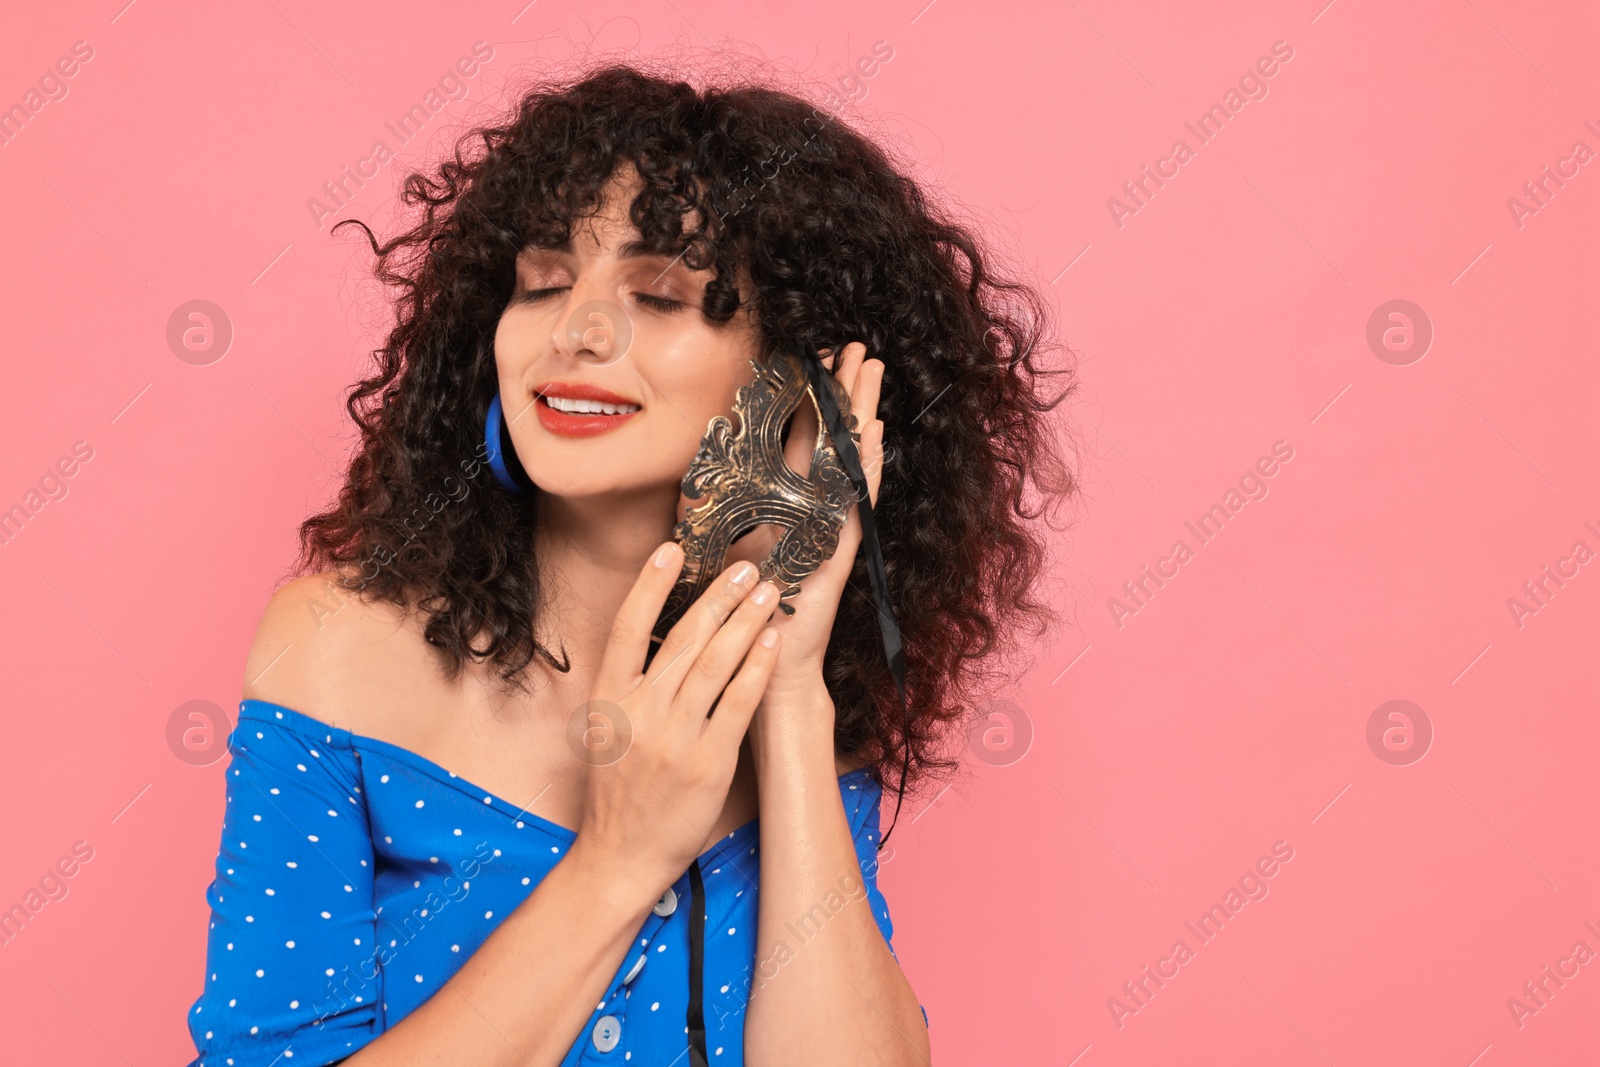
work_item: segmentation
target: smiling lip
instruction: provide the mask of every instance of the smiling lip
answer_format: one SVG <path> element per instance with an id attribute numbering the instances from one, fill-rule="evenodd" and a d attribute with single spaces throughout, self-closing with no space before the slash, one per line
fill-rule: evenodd
<path id="1" fill-rule="evenodd" d="M 632 405 L 637 402 L 587 383 L 550 382 L 535 387 L 537 413 L 541 425 L 551 433 L 569 437 L 589 437 L 615 429 L 639 413 L 638 411 L 612 415 L 600 414 L 574 414 L 557 410 L 546 403 L 544 398 L 593 400 L 609 404 L 625 404 Z"/>

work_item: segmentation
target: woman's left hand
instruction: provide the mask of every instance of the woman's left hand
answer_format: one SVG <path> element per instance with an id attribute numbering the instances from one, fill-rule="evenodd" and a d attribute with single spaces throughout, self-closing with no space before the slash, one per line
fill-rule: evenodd
<path id="1" fill-rule="evenodd" d="M 799 592 L 784 602 L 795 608 L 792 615 L 777 609 L 769 625 L 781 632 L 778 662 L 766 689 L 768 701 L 775 695 L 813 695 L 823 691 L 822 664 L 844 587 L 852 569 L 862 537 L 858 503 L 852 503 L 833 555 L 799 584 Z M 876 417 L 884 365 L 880 359 L 866 359 L 866 346 L 859 341 L 845 345 L 840 361 L 829 348 L 821 350 L 827 366 L 847 393 L 860 437 L 858 449 L 872 504 L 877 502 L 882 470 L 883 421 Z M 809 401 L 801 401 L 785 447 L 785 460 L 804 477 L 808 474 L 818 430 L 816 413 Z M 730 546 L 728 562 L 743 559 L 759 565 L 765 559 L 781 533 L 775 525 L 763 524 Z"/>

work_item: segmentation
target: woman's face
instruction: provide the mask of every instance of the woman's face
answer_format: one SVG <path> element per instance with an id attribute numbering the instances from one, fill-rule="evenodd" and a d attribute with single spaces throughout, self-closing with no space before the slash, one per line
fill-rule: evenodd
<path id="1" fill-rule="evenodd" d="M 638 252 L 628 246 L 640 238 L 626 214 L 638 183 L 631 166 L 624 164 L 608 187 L 598 215 L 574 224 L 570 248 L 526 248 L 517 262 L 515 289 L 497 325 L 495 350 L 502 407 L 519 460 L 540 490 L 560 497 L 586 497 L 655 490 L 675 492 L 713 416 L 731 414 L 737 388 L 751 380 L 758 335 L 744 306 L 726 326 L 708 322 L 698 309 L 712 272 L 691 270 L 680 258 Z"/>

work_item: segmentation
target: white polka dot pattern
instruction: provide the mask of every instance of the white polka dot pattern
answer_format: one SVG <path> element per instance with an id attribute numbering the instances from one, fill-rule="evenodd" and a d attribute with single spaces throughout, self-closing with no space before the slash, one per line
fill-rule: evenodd
<path id="1" fill-rule="evenodd" d="M 403 747 L 349 733 L 273 703 L 245 700 L 232 737 L 220 851 L 207 897 L 211 912 L 204 990 L 187 1017 L 199 1055 L 191 1065 L 329 1064 L 349 1056 L 433 996 L 571 848 L 573 832 L 517 807 Z M 585 1063 L 668 1063 L 686 1050 L 688 910 L 681 906 L 665 917 L 651 913 L 562 1067 Z M 720 839 L 700 860 L 705 882 L 704 1014 L 715 1067 L 742 1065 L 742 1022 L 757 969 L 759 839 L 753 821 Z M 866 899 L 887 942 L 894 930 L 876 882 L 880 789 L 864 769 L 839 778 L 841 800 L 854 837 Z M 617 1042 L 602 1053 L 591 1038 L 603 1016 L 614 1020 Z M 680 900 L 690 899 L 687 872 L 672 886 Z M 810 928 L 796 930 L 796 948 Z"/>

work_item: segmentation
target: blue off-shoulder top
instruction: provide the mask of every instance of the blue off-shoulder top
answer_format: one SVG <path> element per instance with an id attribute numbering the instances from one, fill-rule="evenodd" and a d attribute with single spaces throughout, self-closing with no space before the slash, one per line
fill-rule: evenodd
<path id="1" fill-rule="evenodd" d="M 207 897 L 211 910 L 204 989 L 186 1018 L 199 1055 L 189 1067 L 314 1067 L 347 1058 L 434 995 L 573 846 L 576 832 L 520 809 L 406 748 L 337 728 L 272 702 L 244 700 L 232 735 L 221 846 Z M 562 1065 L 688 1063 L 691 872 L 686 872 L 658 900 Z M 706 1053 L 710 1067 L 742 1065 L 744 1012 L 757 974 L 758 819 L 719 840 L 698 859 L 706 908 L 699 963 Z M 887 905 L 876 884 L 881 789 L 864 767 L 837 779 L 862 872 L 847 888 L 866 897 L 886 942 L 893 936 Z M 845 890 L 789 925 L 793 949 L 812 937 L 847 898 Z"/>

